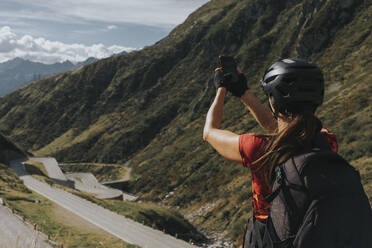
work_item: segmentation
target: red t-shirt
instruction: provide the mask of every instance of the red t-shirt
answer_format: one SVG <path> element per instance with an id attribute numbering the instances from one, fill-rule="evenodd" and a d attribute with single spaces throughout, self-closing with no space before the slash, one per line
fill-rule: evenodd
<path id="1" fill-rule="evenodd" d="M 252 188 L 254 208 L 254 214 L 257 219 L 265 220 L 268 216 L 270 210 L 270 204 L 264 200 L 265 196 L 271 193 L 271 186 L 265 183 L 264 176 L 262 170 L 254 170 L 251 163 L 260 158 L 265 152 L 265 147 L 269 139 L 258 137 L 253 134 L 247 134 L 239 135 L 239 149 L 242 159 L 243 166 L 251 169 L 252 177 Z M 338 147 L 336 138 L 334 134 L 330 133 L 327 129 L 323 128 L 321 131 L 324 136 L 329 143 L 333 152 L 338 152 Z"/>

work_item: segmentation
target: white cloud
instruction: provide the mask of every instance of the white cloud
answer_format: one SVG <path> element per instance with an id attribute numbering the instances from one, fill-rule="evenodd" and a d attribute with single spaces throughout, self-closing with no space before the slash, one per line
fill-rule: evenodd
<path id="1" fill-rule="evenodd" d="M 110 25 L 106 27 L 108 28 L 106 29 L 110 30 L 114 30 L 118 28 L 116 25 Z"/>
<path id="2" fill-rule="evenodd" d="M 19 38 L 16 35 L 9 26 L 0 27 L 0 62 L 1 62 L 18 57 L 34 61 L 45 63 L 54 63 L 69 60 L 73 62 L 83 61 L 89 57 L 104 58 L 123 51 L 128 51 L 135 50 L 132 48 L 124 47 L 115 45 L 107 47 L 102 44 L 96 44 L 89 46 L 82 44 L 67 44 L 60 42 L 47 40 L 41 37 L 35 38 L 29 35 L 25 35 Z"/>

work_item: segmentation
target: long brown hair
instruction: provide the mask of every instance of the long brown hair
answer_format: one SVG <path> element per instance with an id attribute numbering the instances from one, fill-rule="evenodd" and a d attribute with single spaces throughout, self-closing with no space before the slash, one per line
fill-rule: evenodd
<path id="1" fill-rule="evenodd" d="M 275 165 L 282 163 L 298 152 L 306 148 L 311 148 L 317 135 L 322 127 L 320 120 L 316 117 L 311 110 L 306 112 L 297 114 L 286 117 L 290 120 L 286 128 L 275 135 L 265 136 L 269 141 L 266 147 L 264 155 L 257 160 L 253 162 L 253 166 L 254 170 L 263 170 L 265 180 L 268 185 L 271 185 L 272 181 L 272 176 Z"/>

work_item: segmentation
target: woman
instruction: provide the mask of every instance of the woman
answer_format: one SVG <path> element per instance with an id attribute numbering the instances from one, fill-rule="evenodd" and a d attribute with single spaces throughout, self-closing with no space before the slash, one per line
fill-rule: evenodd
<path id="1" fill-rule="evenodd" d="M 215 148 L 221 155 L 230 160 L 241 163 L 252 172 L 252 185 L 254 209 L 253 213 L 256 220 L 264 223 L 269 216 L 270 205 L 265 199 L 271 192 L 273 171 L 275 166 L 283 162 L 297 153 L 305 149 L 320 145 L 325 146 L 337 153 L 337 144 L 335 136 L 322 127 L 320 121 L 314 115 L 315 110 L 323 102 L 324 88 L 323 76 L 320 69 L 313 64 L 299 59 L 285 59 L 273 64 L 266 72 L 261 81 L 261 86 L 269 98 L 269 104 L 270 110 L 260 103 L 256 97 L 249 92 L 244 76 L 240 73 L 239 80 L 234 82 L 223 70 L 223 68 L 216 69 L 215 76 L 215 84 L 217 88 L 217 94 L 208 112 L 202 138 Z M 266 135 L 258 135 L 250 133 L 239 135 L 229 131 L 220 129 L 222 119 L 224 102 L 227 90 L 231 91 L 235 96 L 239 97 L 257 121 L 267 133 Z"/>

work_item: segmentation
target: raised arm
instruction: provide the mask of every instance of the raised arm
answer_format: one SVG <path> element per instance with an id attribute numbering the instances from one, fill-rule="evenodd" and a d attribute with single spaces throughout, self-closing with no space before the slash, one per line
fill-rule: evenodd
<path id="1" fill-rule="evenodd" d="M 239 135 L 227 130 L 221 130 L 220 127 L 222 120 L 224 104 L 224 101 L 226 93 L 226 88 L 220 87 L 217 91 L 216 97 L 209 110 L 207 114 L 206 120 L 203 132 L 203 139 L 209 143 L 214 148 L 224 157 L 230 160 L 237 162 L 241 162 L 241 156 L 239 150 Z"/>
<path id="2" fill-rule="evenodd" d="M 274 118 L 270 110 L 266 107 L 251 93 L 247 90 L 246 90 L 240 99 L 244 104 L 250 111 L 261 127 L 263 127 L 267 133 L 272 133 L 276 132 L 277 128 L 277 122 Z"/>

